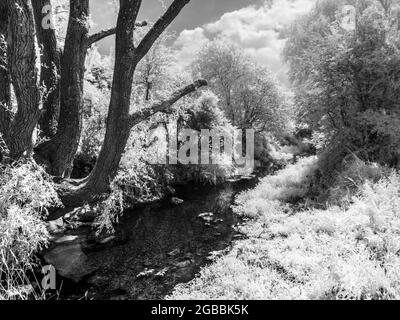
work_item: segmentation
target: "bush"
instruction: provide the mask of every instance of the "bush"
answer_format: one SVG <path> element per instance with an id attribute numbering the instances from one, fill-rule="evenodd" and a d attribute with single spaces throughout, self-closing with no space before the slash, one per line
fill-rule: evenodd
<path id="1" fill-rule="evenodd" d="M 0 179 L 0 299 L 26 299 L 32 292 L 32 287 L 26 275 L 27 271 L 33 268 L 34 264 L 33 260 L 34 254 L 48 243 L 49 235 L 43 218 L 47 213 L 46 208 L 60 204 L 56 193 L 50 181 L 46 176 L 42 168 L 33 163 L 28 162 L 1 168 Z"/>
<path id="2" fill-rule="evenodd" d="M 353 197 L 357 195 L 367 181 L 375 183 L 384 178 L 389 177 L 393 170 L 387 167 L 381 166 L 376 163 L 366 163 L 354 155 L 352 155 L 342 163 L 342 170 L 338 174 L 332 187 L 329 188 L 328 193 L 328 201 L 330 205 L 337 205 L 346 207 L 353 202 Z"/>

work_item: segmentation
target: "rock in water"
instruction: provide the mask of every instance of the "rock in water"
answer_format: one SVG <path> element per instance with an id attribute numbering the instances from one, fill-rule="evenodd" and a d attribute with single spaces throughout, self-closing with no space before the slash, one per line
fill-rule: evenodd
<path id="1" fill-rule="evenodd" d="M 208 213 L 203 213 L 198 216 L 200 218 L 204 221 L 208 223 L 209 223 L 213 222 L 215 218 L 214 219 L 214 214 L 210 212 L 206 212 Z"/>
<path id="2" fill-rule="evenodd" d="M 82 245 L 79 238 L 65 236 L 56 240 L 57 245 L 45 252 L 43 257 L 47 263 L 54 266 L 58 274 L 75 282 L 79 282 L 86 276 L 94 272 L 97 268 L 89 264 L 86 254 L 82 251 Z"/>
<path id="3" fill-rule="evenodd" d="M 184 201 L 184 200 L 174 197 L 172 198 L 171 199 L 171 203 L 175 205 L 179 205 L 185 202 Z"/>

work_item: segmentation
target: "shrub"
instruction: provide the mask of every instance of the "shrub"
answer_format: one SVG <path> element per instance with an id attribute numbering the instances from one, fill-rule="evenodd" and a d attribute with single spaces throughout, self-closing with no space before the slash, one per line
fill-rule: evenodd
<path id="1" fill-rule="evenodd" d="M 328 200 L 329 204 L 334 205 L 347 206 L 352 203 L 353 199 L 362 188 L 367 181 L 375 183 L 384 178 L 389 177 L 393 170 L 387 167 L 381 166 L 376 163 L 368 163 L 363 161 L 353 154 L 343 162 L 341 171 L 340 171 L 335 179 L 334 184 L 328 191 Z"/>
<path id="2" fill-rule="evenodd" d="M 36 252 L 41 249 L 48 243 L 49 235 L 43 218 L 47 213 L 46 208 L 60 204 L 56 193 L 50 181 L 47 177 L 42 168 L 31 162 L 27 162 L 1 168 L 0 179 L 0 299 L 26 299 L 32 292 L 32 288 L 26 275 L 27 270 L 31 270 L 34 265 L 33 257 Z"/>

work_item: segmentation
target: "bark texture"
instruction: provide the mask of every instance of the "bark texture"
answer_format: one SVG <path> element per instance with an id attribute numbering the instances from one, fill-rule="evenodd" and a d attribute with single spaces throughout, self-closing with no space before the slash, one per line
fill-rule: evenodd
<path id="1" fill-rule="evenodd" d="M 24 156 L 30 156 L 33 150 L 33 134 L 41 113 L 41 95 L 39 85 L 39 73 L 36 66 L 37 59 L 35 43 L 35 27 L 31 2 L 27 0 L 7 0 L 9 19 L 7 44 L 8 48 L 7 57 L 9 69 L 16 98 L 18 104 L 18 108 L 10 124 L 8 144 L 11 158 L 16 160 Z"/>
<path id="2" fill-rule="evenodd" d="M 89 25 L 88 21 L 89 13 L 89 0 L 70 0 L 70 14 L 64 48 L 61 60 L 60 99 L 60 111 L 57 132 L 51 140 L 45 142 L 37 147 L 35 151 L 38 161 L 46 164 L 49 173 L 55 176 L 68 177 L 72 170 L 72 163 L 78 148 L 82 127 L 83 95 L 85 64 L 87 53 L 87 41 L 89 33 Z"/>
<path id="3" fill-rule="evenodd" d="M 51 0 L 34 0 L 32 3 L 34 13 L 36 28 L 36 33 L 41 55 L 40 59 L 41 63 L 41 76 L 40 81 L 43 92 L 43 111 L 39 123 L 40 129 L 44 138 L 50 138 L 55 135 L 57 128 L 57 123 L 59 115 L 59 102 L 60 88 L 59 84 L 60 72 L 60 52 L 58 48 L 55 29 L 50 26 L 43 27 L 42 23 L 43 19 L 48 15 L 48 11 L 43 11 L 44 8 L 51 8 Z"/>
<path id="4" fill-rule="evenodd" d="M 7 6 L 5 2 L 0 2 L 0 132 L 5 142 L 7 141 L 10 122 L 11 120 L 11 112 L 10 108 L 11 98 L 11 81 L 8 68 L 7 61 L 7 43 L 6 41 L 8 33 L 8 13 Z M 4 146 L 0 146 L 0 156 L 1 158 L 4 151 Z"/>

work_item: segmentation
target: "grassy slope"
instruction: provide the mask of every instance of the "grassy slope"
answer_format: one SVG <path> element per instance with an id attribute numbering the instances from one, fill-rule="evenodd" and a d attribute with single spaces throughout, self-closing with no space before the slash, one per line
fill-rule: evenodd
<path id="1" fill-rule="evenodd" d="M 240 195 L 237 200 L 236 212 L 245 218 L 245 222 L 240 228 L 248 239 L 236 241 L 228 254 L 215 260 L 212 264 L 202 269 L 200 275 L 189 283 L 178 286 L 169 298 L 174 299 L 389 299 L 400 298 L 400 211 L 400 177 L 395 173 L 375 183 L 365 183 L 348 208 L 330 207 L 326 210 L 308 209 L 294 211 L 288 202 L 305 196 L 313 172 L 316 167 L 316 159 L 308 158 L 283 170 L 276 175 L 264 178 L 256 188 Z"/>

